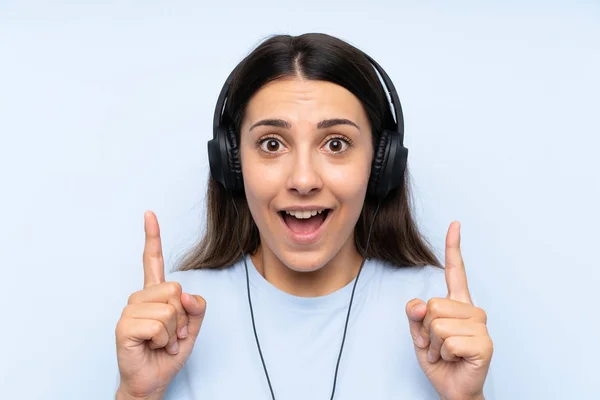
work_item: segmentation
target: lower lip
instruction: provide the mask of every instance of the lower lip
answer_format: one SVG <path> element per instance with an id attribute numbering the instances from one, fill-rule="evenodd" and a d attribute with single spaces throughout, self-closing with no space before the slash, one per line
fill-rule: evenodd
<path id="1" fill-rule="evenodd" d="M 284 228 L 288 237 L 294 242 L 300 244 L 311 244 L 317 242 L 320 238 L 326 227 L 328 223 L 332 218 L 333 210 L 329 210 L 326 218 L 320 226 L 315 231 L 308 233 L 297 233 L 291 230 L 287 225 L 284 220 L 282 215 L 278 213 L 280 221 Z"/>

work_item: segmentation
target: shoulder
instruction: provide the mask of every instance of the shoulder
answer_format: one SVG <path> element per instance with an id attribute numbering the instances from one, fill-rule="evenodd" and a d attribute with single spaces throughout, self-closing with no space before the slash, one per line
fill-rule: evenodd
<path id="1" fill-rule="evenodd" d="M 370 260 L 374 268 L 374 284 L 379 287 L 379 290 L 404 298 L 419 298 L 426 299 L 434 297 L 445 297 L 447 293 L 447 289 L 445 279 L 445 269 L 434 266 L 403 266 L 393 264 L 379 260 Z"/>

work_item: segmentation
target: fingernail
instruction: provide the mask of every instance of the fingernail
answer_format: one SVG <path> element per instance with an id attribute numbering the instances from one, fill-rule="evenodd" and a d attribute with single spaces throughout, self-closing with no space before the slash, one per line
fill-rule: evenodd
<path id="1" fill-rule="evenodd" d="M 176 340 L 170 347 L 169 351 L 174 354 L 177 354 L 179 348 L 178 343 Z"/>
<path id="2" fill-rule="evenodd" d="M 185 296 L 189 298 L 189 302 L 190 301 L 195 305 L 197 305 L 197 301 L 195 297 L 191 294 L 187 293 L 185 293 Z"/>
<path id="3" fill-rule="evenodd" d="M 420 335 L 418 335 L 417 338 L 417 346 L 421 348 L 425 347 L 425 339 Z"/>
<path id="4" fill-rule="evenodd" d="M 188 329 L 187 324 L 183 326 L 180 331 L 180 337 L 182 338 L 186 338 L 188 334 Z"/>
<path id="5" fill-rule="evenodd" d="M 422 311 L 425 307 L 425 305 L 423 304 L 419 304 L 413 308 L 414 312 L 418 313 Z"/>
<path id="6" fill-rule="evenodd" d="M 433 362 L 434 359 L 433 354 L 431 351 L 428 351 L 427 358 L 429 362 Z"/>

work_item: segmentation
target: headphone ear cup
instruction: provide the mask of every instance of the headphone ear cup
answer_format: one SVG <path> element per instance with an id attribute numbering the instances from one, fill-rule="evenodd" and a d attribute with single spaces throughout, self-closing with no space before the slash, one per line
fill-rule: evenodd
<path id="1" fill-rule="evenodd" d="M 389 135 L 388 131 L 384 130 L 381 134 L 378 143 L 377 147 L 375 148 L 374 157 L 372 164 L 370 177 L 368 185 L 367 194 L 373 197 L 378 197 L 378 191 L 380 179 L 382 174 L 382 170 L 385 166 L 388 147 L 387 144 Z"/>
<path id="2" fill-rule="evenodd" d="M 235 133 L 232 128 L 218 126 L 215 131 L 214 138 L 208 141 L 208 150 L 210 170 L 213 179 L 218 182 L 224 187 L 226 191 L 236 193 L 243 189 L 243 180 L 241 174 L 241 167 L 238 148 Z"/>
<path id="3" fill-rule="evenodd" d="M 228 127 L 227 130 L 228 160 L 228 164 L 230 172 L 231 186 L 231 190 L 236 193 L 243 191 L 244 187 L 243 180 L 240 157 L 239 156 L 239 149 L 234 129 L 232 127 Z"/>
<path id="4" fill-rule="evenodd" d="M 402 146 L 399 133 L 387 130 L 384 130 L 381 135 L 379 141 L 372 164 L 371 175 L 369 181 L 367 193 L 371 196 L 379 199 L 383 199 L 388 195 L 391 190 L 401 187 L 403 183 L 406 169 L 408 154 L 408 149 Z"/>
<path id="5" fill-rule="evenodd" d="M 223 186 L 226 190 L 230 190 L 227 177 L 229 176 L 227 154 L 226 133 L 223 127 L 220 126 L 215 129 L 213 138 L 207 142 L 210 170 L 212 178 Z"/>

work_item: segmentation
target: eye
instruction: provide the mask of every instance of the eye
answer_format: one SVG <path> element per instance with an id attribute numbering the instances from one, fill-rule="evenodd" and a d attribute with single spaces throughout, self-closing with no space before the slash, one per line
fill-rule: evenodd
<path id="1" fill-rule="evenodd" d="M 272 137 L 261 138 L 257 143 L 257 144 L 261 151 L 268 153 L 276 153 L 281 151 L 283 147 L 282 143 L 277 139 Z"/>
<path id="2" fill-rule="evenodd" d="M 326 144 L 326 148 L 329 152 L 334 153 L 339 153 L 343 152 L 351 145 L 351 141 L 349 139 L 342 137 L 336 137 L 329 139 Z"/>

